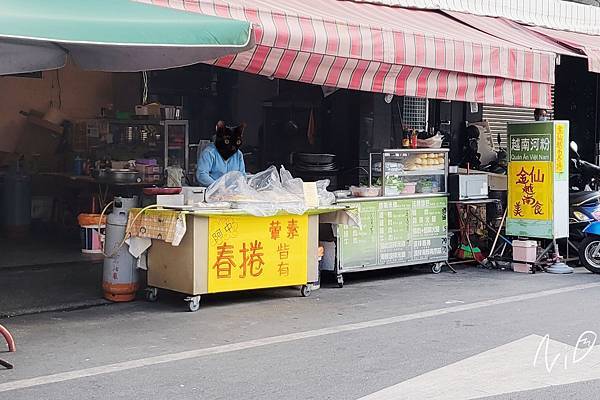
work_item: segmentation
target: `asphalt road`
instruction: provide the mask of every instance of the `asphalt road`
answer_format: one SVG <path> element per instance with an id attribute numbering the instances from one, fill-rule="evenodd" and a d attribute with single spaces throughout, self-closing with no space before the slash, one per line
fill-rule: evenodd
<path id="1" fill-rule="evenodd" d="M 600 358 L 600 349 L 591 348 L 588 360 L 572 365 L 559 359 L 557 367 L 548 372 L 542 355 L 534 367 L 539 339 L 547 335 L 556 343 L 575 346 L 582 332 L 600 332 L 600 311 L 595 303 L 600 295 L 600 277 L 579 269 L 575 274 L 564 276 L 544 274 L 527 275 L 504 271 L 487 271 L 472 268 L 436 275 L 420 272 L 386 271 L 346 277 L 347 285 L 341 290 L 332 283 L 302 299 L 296 289 L 280 289 L 204 297 L 198 313 L 184 312 L 184 304 L 177 296 L 162 296 L 158 303 L 137 302 L 17 317 L 0 321 L 11 329 L 17 341 L 18 353 L 0 353 L 0 357 L 16 365 L 14 370 L 0 370 L 0 399 L 341 399 L 450 399 L 475 398 L 506 399 L 596 399 L 600 397 L 600 367 L 592 368 Z M 550 363 L 555 359 L 551 349 Z"/>

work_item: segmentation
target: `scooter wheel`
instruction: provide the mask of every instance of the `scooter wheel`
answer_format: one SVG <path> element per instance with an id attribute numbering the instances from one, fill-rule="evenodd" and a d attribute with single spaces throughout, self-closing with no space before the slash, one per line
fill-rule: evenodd
<path id="1" fill-rule="evenodd" d="M 596 274 L 600 274 L 600 237 L 596 236 L 588 236 L 581 241 L 578 247 L 579 249 L 579 257 L 581 262 L 586 269 Z"/>

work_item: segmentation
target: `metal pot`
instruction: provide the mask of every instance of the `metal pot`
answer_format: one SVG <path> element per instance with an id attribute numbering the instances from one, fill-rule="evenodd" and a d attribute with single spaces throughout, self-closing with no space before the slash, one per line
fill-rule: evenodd
<path id="1" fill-rule="evenodd" d="M 138 183 L 142 181 L 141 174 L 137 171 L 126 169 L 106 169 L 107 174 L 106 179 L 109 181 L 116 183 Z"/>
<path id="2" fill-rule="evenodd" d="M 331 164 L 335 162 L 335 155 L 331 154 L 313 153 L 293 153 L 293 163 L 301 163 L 317 165 L 324 165 Z"/>

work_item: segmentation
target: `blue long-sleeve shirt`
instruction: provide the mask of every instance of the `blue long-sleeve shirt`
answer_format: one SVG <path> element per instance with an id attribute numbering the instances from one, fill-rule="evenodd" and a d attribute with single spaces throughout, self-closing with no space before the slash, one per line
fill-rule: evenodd
<path id="1" fill-rule="evenodd" d="M 245 167 L 243 155 L 239 150 L 226 160 L 223 159 L 216 148 L 214 144 L 211 143 L 204 149 L 198 157 L 197 163 L 196 176 L 197 181 L 202 186 L 208 187 L 210 185 L 216 180 L 226 173 L 232 171 L 239 171 L 245 174 Z"/>

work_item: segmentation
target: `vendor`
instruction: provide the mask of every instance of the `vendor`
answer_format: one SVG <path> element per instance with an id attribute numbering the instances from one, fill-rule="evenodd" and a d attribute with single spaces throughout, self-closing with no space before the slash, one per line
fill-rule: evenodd
<path id="1" fill-rule="evenodd" d="M 243 134 L 246 124 L 244 123 L 235 127 L 226 126 L 223 121 L 219 121 L 216 126 L 216 136 L 214 142 L 208 145 L 200 154 L 197 161 L 196 178 L 199 185 L 206 187 L 210 186 L 214 182 L 226 173 L 233 171 L 239 171 L 245 174 L 245 167 L 243 155 L 239 149 L 242 143 Z"/>
<path id="2" fill-rule="evenodd" d="M 535 121 L 547 121 L 549 120 L 549 116 L 547 110 L 539 108 L 536 108 L 534 111 L 534 117 Z"/>

